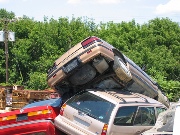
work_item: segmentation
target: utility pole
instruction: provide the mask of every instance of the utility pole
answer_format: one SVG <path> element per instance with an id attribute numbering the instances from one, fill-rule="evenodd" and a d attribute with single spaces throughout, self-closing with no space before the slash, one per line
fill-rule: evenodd
<path id="1" fill-rule="evenodd" d="M 8 24 L 8 20 L 6 19 L 4 23 L 5 23 L 4 30 L 4 40 L 5 48 L 5 52 L 6 66 L 6 84 L 8 84 L 9 77 L 8 72 L 8 56 L 9 58 L 8 49 L 8 29 L 7 28 Z"/>
<path id="2" fill-rule="evenodd" d="M 8 50 L 8 41 L 15 41 L 15 36 L 14 34 L 13 36 L 14 32 L 10 32 L 8 29 L 8 24 L 9 22 L 13 22 L 13 20 L 5 18 L 4 20 L 3 18 L 4 26 L 4 30 L 2 31 L 1 32 L 2 35 L 0 35 L 0 42 L 4 42 L 5 48 L 5 60 L 6 64 L 5 62 L 6 68 L 6 84 L 8 84 L 9 77 L 8 70 L 8 59 L 9 55 Z"/>

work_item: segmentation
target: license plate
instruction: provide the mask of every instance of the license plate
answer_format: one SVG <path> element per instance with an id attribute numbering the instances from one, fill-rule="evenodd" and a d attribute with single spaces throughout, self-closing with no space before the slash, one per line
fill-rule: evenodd
<path id="1" fill-rule="evenodd" d="M 65 73 L 68 73 L 77 67 L 79 62 L 77 59 L 75 59 L 73 60 L 64 66 L 63 69 Z"/>
<path id="2" fill-rule="evenodd" d="M 16 122 L 17 121 L 21 121 L 29 119 L 28 118 L 27 114 L 20 114 L 18 115 L 17 116 Z"/>

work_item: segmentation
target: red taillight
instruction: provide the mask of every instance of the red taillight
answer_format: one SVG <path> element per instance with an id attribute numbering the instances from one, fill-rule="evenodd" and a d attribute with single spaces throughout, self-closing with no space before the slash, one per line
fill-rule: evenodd
<path id="1" fill-rule="evenodd" d="M 100 41 L 100 39 L 96 37 L 89 37 L 89 38 L 85 40 L 81 43 L 84 49 L 85 48 L 87 47 L 96 41 Z"/>
<path id="2" fill-rule="evenodd" d="M 53 112 L 51 109 L 46 109 L 44 110 L 33 111 L 31 112 L 25 113 L 12 115 L 8 116 L 0 117 L 0 125 L 3 125 L 12 124 L 16 122 L 21 122 L 29 120 L 29 121 L 32 120 L 37 119 L 35 120 L 40 119 L 54 119 L 55 115 L 54 117 Z"/>
<path id="3" fill-rule="evenodd" d="M 88 52 L 87 50 L 87 54 L 91 53 L 92 51 L 93 50 L 89 50 Z"/>
<path id="4" fill-rule="evenodd" d="M 63 116 L 64 110 L 64 109 L 66 106 L 66 104 L 63 104 L 60 110 L 60 115 Z"/>
<path id="5" fill-rule="evenodd" d="M 16 122 L 17 116 L 15 115 L 12 115 L 8 116 L 0 117 L 0 125 L 7 125 L 7 124 Z"/>
<path id="6" fill-rule="evenodd" d="M 102 135 L 106 135 L 108 127 L 108 124 L 104 124 L 101 134 Z"/>
<path id="7" fill-rule="evenodd" d="M 56 74 L 54 74 L 53 77 L 54 79 L 56 76 Z"/>

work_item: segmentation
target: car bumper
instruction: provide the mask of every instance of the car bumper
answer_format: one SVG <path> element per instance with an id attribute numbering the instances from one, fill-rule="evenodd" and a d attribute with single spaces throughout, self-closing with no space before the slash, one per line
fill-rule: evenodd
<path id="1" fill-rule="evenodd" d="M 56 135 L 56 133 L 54 125 L 52 121 L 50 120 L 38 120 L 36 121 L 30 121 L 21 123 L 6 125 L 4 126 L 0 126 L 0 135 L 25 135 L 30 134 L 30 135 L 34 133 L 43 133 L 39 135 Z"/>
<path id="2" fill-rule="evenodd" d="M 101 54 L 101 55 L 110 59 L 110 60 L 114 60 L 114 55 L 112 51 L 108 48 L 100 45 L 95 45 L 91 47 L 86 50 L 83 51 L 85 52 L 81 52 L 78 56 L 75 56 L 80 60 L 81 64 L 81 65 L 86 63 L 91 60 L 97 56 Z M 57 69 L 51 73 L 48 77 L 47 81 L 49 86 L 53 87 L 55 84 L 63 79 L 68 75 L 63 71 L 62 66 L 58 67 L 57 68 Z M 73 58 L 69 60 L 69 61 L 73 59 Z"/>
<path id="3" fill-rule="evenodd" d="M 79 126 L 78 125 L 70 124 L 71 123 L 69 120 L 69 123 L 67 123 L 60 117 L 62 116 L 58 116 L 55 118 L 55 122 L 54 122 L 56 127 L 63 132 L 69 135 L 98 135 L 95 133 L 90 132 Z"/>

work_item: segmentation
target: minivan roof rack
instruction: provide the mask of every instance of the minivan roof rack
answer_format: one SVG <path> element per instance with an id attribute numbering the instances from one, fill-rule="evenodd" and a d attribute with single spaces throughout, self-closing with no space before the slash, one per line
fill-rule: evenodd
<path id="1" fill-rule="evenodd" d="M 117 93 L 113 93 L 109 91 L 104 91 L 107 93 L 121 100 L 125 103 L 126 103 L 126 100 L 123 98 L 117 95 L 115 94 Z"/>
<path id="2" fill-rule="evenodd" d="M 142 99 L 147 103 L 149 103 L 149 101 L 144 97 L 137 93 L 134 93 L 132 92 L 130 93 L 136 96 L 137 96 Z"/>

